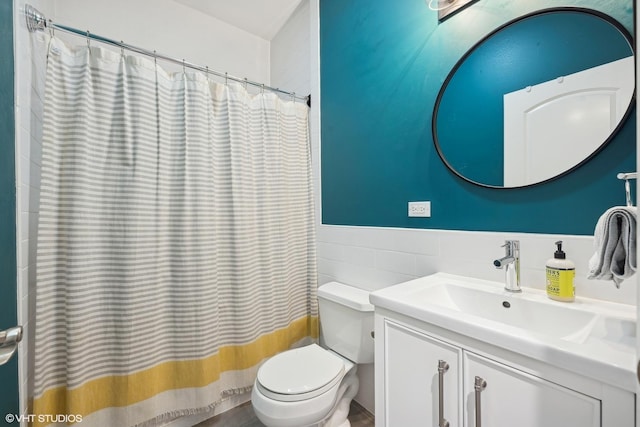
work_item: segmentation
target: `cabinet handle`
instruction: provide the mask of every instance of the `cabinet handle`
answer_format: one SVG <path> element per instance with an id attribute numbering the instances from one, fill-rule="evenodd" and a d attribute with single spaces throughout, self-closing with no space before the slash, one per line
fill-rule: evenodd
<path id="1" fill-rule="evenodd" d="M 475 396 L 475 427 L 481 427 L 481 393 L 487 386 L 487 382 L 482 378 L 476 375 L 474 384 Z"/>
<path id="2" fill-rule="evenodd" d="M 438 427 L 449 427 L 449 423 L 444 417 L 444 374 L 449 370 L 449 364 L 443 360 L 438 360 L 438 372 L 439 394 L 439 420 Z"/>

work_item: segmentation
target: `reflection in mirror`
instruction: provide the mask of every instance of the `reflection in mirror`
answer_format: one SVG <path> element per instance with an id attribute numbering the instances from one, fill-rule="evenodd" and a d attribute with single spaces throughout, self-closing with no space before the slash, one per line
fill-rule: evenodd
<path id="1" fill-rule="evenodd" d="M 634 96 L 634 64 L 631 36 L 618 22 L 600 12 L 579 8 L 553 8 L 530 14 L 504 25 L 482 40 L 466 53 L 449 74 L 437 98 L 432 125 L 434 140 L 438 153 L 449 168 L 464 179 L 479 185 L 500 188 L 521 187 L 547 181 L 575 169 L 598 152 L 615 134 L 630 112 Z"/>

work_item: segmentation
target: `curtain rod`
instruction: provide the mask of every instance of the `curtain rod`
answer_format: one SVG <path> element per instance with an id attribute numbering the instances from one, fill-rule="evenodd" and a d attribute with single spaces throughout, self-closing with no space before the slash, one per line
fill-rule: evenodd
<path id="1" fill-rule="evenodd" d="M 257 82 L 223 73 L 211 70 L 207 67 L 200 66 L 186 61 L 178 59 L 152 51 L 128 44 L 97 35 L 75 28 L 55 23 L 51 20 L 47 20 L 43 14 L 31 5 L 25 4 L 25 15 L 28 29 L 30 32 L 43 31 L 48 28 L 59 30 L 75 35 L 80 36 L 134 52 L 180 65 L 206 73 L 211 74 L 229 80 L 258 87 L 262 90 L 267 90 L 291 96 L 292 98 L 305 101 L 310 108 L 311 105 L 311 95 L 305 96 L 299 96 L 292 92 L 286 91 Z"/>

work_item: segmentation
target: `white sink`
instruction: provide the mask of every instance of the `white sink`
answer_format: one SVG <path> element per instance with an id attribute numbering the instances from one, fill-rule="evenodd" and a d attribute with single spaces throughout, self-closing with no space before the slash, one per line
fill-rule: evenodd
<path id="1" fill-rule="evenodd" d="M 592 342 L 603 341 L 605 344 L 622 351 L 635 351 L 636 345 L 636 321 L 617 317 L 603 316 L 599 316 L 593 327 L 586 338 L 587 342 Z"/>
<path id="2" fill-rule="evenodd" d="M 444 281 L 435 285 L 422 287 L 415 294 L 416 301 L 421 301 L 428 305 L 437 305 L 441 307 L 476 316 L 489 320 L 502 323 L 508 326 L 522 328 L 532 332 L 548 335 L 559 338 L 573 340 L 583 340 L 587 331 L 596 317 L 596 313 L 580 310 L 568 310 L 564 307 L 533 299 L 520 298 L 511 293 L 506 293 L 497 288 L 488 288 L 464 286 L 448 281 Z"/>
<path id="3" fill-rule="evenodd" d="M 634 306 L 577 297 L 575 302 L 567 303 L 550 300 L 543 291 L 524 287 L 522 293 L 511 293 L 504 290 L 505 284 L 442 273 L 429 276 L 385 288 L 371 293 L 370 300 L 377 310 L 390 310 L 478 340 L 482 341 L 598 379 L 618 386 L 622 384 L 631 391 L 635 391 L 635 362 L 636 314 Z"/>

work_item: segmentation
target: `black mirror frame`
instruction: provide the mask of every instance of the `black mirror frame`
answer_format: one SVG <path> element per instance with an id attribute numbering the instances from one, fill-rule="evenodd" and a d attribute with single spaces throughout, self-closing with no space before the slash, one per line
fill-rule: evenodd
<path id="1" fill-rule="evenodd" d="M 637 85 L 634 85 L 634 90 L 628 107 L 620 121 L 606 140 L 590 155 L 574 166 L 559 174 L 545 180 L 521 186 L 507 187 L 480 183 L 464 176 L 455 169 L 446 159 L 442 151 L 437 132 L 437 124 L 438 112 L 442 98 L 449 84 L 456 72 L 470 55 L 487 40 L 503 29 L 525 19 L 544 14 L 562 12 L 576 12 L 590 14 L 606 21 L 620 31 L 627 41 L 635 59 L 636 49 L 633 36 L 622 24 L 612 17 L 602 12 L 593 9 L 578 7 L 553 7 L 532 12 L 511 20 L 492 31 L 477 42 L 459 59 L 447 76 L 439 91 L 434 105 L 431 124 L 433 141 L 438 155 L 447 168 L 458 177 L 472 184 L 486 188 L 505 190 L 527 188 L 547 183 L 567 175 L 584 165 L 606 147 L 617 134 L 628 119 L 635 105 Z M 635 23 L 635 1 L 634 3 L 634 25 Z M 634 75 L 637 72 L 634 66 Z"/>

